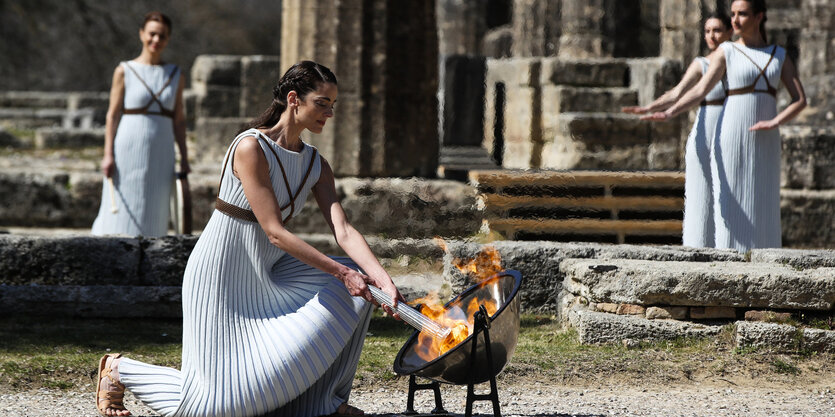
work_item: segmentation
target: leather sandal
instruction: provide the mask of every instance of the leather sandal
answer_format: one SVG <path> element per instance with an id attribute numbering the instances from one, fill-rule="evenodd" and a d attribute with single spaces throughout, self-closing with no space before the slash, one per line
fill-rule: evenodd
<path id="1" fill-rule="evenodd" d="M 108 354 L 103 356 L 100 360 L 96 393 L 96 405 L 100 415 L 107 416 L 109 415 L 105 412 L 109 409 L 118 410 L 126 410 L 123 404 L 125 386 L 114 378 L 111 373 L 112 369 L 106 366 L 107 360 L 111 358 L 115 360 L 121 357 L 121 354 Z M 102 390 L 102 381 L 105 377 L 109 378 L 114 388 L 110 390 Z"/>

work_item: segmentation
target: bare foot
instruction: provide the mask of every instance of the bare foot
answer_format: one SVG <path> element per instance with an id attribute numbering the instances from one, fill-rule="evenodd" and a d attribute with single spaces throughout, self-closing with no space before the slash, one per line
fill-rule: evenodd
<path id="1" fill-rule="evenodd" d="M 358 408 L 354 407 L 346 403 L 341 403 L 334 415 L 343 416 L 360 416 L 365 415 L 364 411 Z"/>
<path id="2" fill-rule="evenodd" d="M 116 354 L 108 354 L 101 358 L 99 368 L 99 378 L 96 397 L 97 405 L 100 414 L 107 416 L 128 416 L 131 414 L 123 405 L 123 400 L 125 387 L 120 382 L 118 371 L 118 367 L 120 355 Z"/>

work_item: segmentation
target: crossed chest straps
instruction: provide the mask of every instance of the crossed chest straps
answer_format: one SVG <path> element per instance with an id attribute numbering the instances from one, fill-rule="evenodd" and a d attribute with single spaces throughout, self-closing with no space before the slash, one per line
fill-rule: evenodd
<path id="1" fill-rule="evenodd" d="M 316 149 L 314 148 L 307 170 L 295 193 L 291 190 L 287 176 L 280 159 L 273 148 L 268 143 L 268 147 L 275 157 L 280 169 L 290 200 L 286 205 L 280 207 L 281 212 L 290 206 L 290 213 L 287 217 L 282 219 L 282 223 L 285 225 L 290 221 L 294 213 L 295 207 L 295 202 L 302 189 L 306 183 L 313 166 L 318 156 Z M 258 223 L 258 221 L 253 211 L 235 205 L 222 200 L 219 195 L 229 156 L 234 152 L 230 150 L 224 161 L 215 204 L 215 208 L 219 211 L 231 217 L 246 221 Z"/>
<path id="2" fill-rule="evenodd" d="M 126 66 L 133 72 L 136 77 L 145 87 L 151 95 L 151 99 L 144 107 L 131 109 L 123 109 L 123 114 L 135 114 L 158 115 L 168 117 L 173 119 L 175 114 L 173 110 L 166 109 L 163 105 L 162 101 L 159 96 L 169 85 L 172 81 L 174 77 L 179 71 L 179 67 L 175 66 L 165 83 L 159 91 L 155 93 L 141 77 L 135 69 L 126 61 Z M 160 111 L 150 111 L 149 108 L 155 101 L 158 104 Z"/>
<path id="3" fill-rule="evenodd" d="M 745 94 L 756 92 L 760 92 L 767 93 L 775 97 L 778 94 L 776 88 L 772 87 L 769 82 L 767 77 L 765 76 L 765 72 L 773 59 L 777 49 L 777 45 L 774 45 L 769 59 L 765 66 L 761 68 L 750 57 L 737 47 L 732 44 L 733 47 L 749 60 L 761 71 L 750 86 L 734 89 L 726 90 L 726 96 Z M 701 106 L 723 105 L 725 98 L 712 100 L 705 100 L 700 103 Z M 756 90 L 757 81 L 762 77 L 766 84 L 767 88 L 766 90 Z"/>

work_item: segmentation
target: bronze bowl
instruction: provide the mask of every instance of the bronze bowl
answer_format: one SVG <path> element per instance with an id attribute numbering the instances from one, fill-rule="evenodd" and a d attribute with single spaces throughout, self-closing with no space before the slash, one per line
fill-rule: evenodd
<path id="1" fill-rule="evenodd" d="M 516 347 L 520 325 L 520 299 L 516 296 L 521 284 L 521 274 L 514 270 L 506 270 L 470 287 L 443 307 L 448 310 L 468 305 L 473 298 L 482 300 L 486 299 L 494 301 L 499 308 L 489 319 L 489 334 L 492 362 L 489 361 L 485 347 L 484 330 L 471 335 L 454 347 L 438 357 L 428 362 L 417 354 L 417 340 L 419 332 L 414 332 L 397 354 L 393 366 L 396 373 L 402 375 L 416 375 L 435 381 L 452 384 L 483 383 L 500 373 L 509 361 Z M 472 345 L 477 340 L 474 362 L 472 356 Z"/>

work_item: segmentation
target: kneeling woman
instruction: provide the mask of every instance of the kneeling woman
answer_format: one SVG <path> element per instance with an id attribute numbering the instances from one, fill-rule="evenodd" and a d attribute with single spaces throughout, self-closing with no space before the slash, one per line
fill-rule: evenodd
<path id="1" fill-rule="evenodd" d="M 183 346 L 181 370 L 151 365 L 117 355 L 107 355 L 101 359 L 97 405 L 103 415 L 128 415 L 121 402 L 125 387 L 155 411 L 165 416 L 247 416 L 260 415 L 315 416 L 333 413 L 359 415 L 363 412 L 347 404 L 348 398 L 372 310 L 369 285 L 377 286 L 398 301 L 403 298 L 371 251 L 365 239 L 349 224 L 335 192 L 333 172 L 325 159 L 299 137 L 305 129 L 318 134 L 332 115 L 337 97 L 337 79 L 327 67 L 306 60 L 289 68 L 273 91 L 274 100 L 270 108 L 232 142 L 223 165 L 216 209 L 188 260 L 183 285 Z M 287 230 L 284 225 L 299 212 L 311 190 L 337 241 L 351 259 L 327 257 Z"/>

